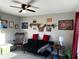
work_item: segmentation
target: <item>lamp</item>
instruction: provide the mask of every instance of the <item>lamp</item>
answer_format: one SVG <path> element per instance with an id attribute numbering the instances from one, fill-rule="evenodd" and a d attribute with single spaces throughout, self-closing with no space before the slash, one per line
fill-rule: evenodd
<path id="1" fill-rule="evenodd" d="M 59 41 L 61 46 L 63 46 L 64 42 L 64 40 L 63 36 L 59 36 Z"/>

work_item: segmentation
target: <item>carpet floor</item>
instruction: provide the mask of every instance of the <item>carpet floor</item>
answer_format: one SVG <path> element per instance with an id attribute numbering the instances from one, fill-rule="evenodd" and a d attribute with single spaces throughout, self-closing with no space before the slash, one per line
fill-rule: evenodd
<path id="1" fill-rule="evenodd" d="M 0 59 L 46 59 L 44 57 L 35 55 L 27 52 L 25 53 L 22 51 L 15 51 L 11 52 L 9 54 L 5 55 L 0 55 Z"/>

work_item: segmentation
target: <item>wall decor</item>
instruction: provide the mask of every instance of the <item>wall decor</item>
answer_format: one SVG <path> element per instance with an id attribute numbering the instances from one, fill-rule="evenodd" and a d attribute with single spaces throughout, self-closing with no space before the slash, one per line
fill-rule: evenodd
<path id="1" fill-rule="evenodd" d="M 52 22 L 52 18 L 47 18 L 47 22 Z"/>
<path id="2" fill-rule="evenodd" d="M 40 32 L 44 31 L 44 29 L 46 25 L 44 24 L 41 28 L 41 24 L 37 23 L 31 23 L 30 25 L 31 29 L 34 25 L 34 28 L 36 26 Z"/>
<path id="3" fill-rule="evenodd" d="M 9 26 L 10 28 L 14 28 L 14 21 L 9 21 Z"/>
<path id="4" fill-rule="evenodd" d="M 44 29 L 46 25 L 45 23 L 42 27 L 40 23 L 36 23 L 36 20 L 35 22 L 33 21 L 34 22 L 30 24 L 30 27 L 36 26 L 40 32 L 44 31 Z"/>
<path id="5" fill-rule="evenodd" d="M 6 20 L 0 20 L 0 28 L 4 28 L 4 29 L 8 27 L 8 21 Z"/>
<path id="6" fill-rule="evenodd" d="M 19 24 L 15 24 L 15 29 L 19 29 Z"/>
<path id="7" fill-rule="evenodd" d="M 28 29 L 28 22 L 22 22 L 22 29 Z"/>
<path id="8" fill-rule="evenodd" d="M 37 27 L 41 25 L 38 23 L 32 23 L 31 22 L 30 27 L 34 26 L 38 26 Z"/>
<path id="9" fill-rule="evenodd" d="M 38 26 L 39 31 L 42 32 L 43 32 L 45 27 L 46 27 L 46 24 L 42 25 L 44 26 L 39 25 L 41 26 Z"/>
<path id="10" fill-rule="evenodd" d="M 56 24 L 49 24 L 51 25 L 46 24 L 46 26 L 52 27 L 55 28 L 56 26 Z"/>
<path id="11" fill-rule="evenodd" d="M 59 20 L 58 25 L 58 29 L 61 30 L 73 30 L 73 20 Z"/>
<path id="12" fill-rule="evenodd" d="M 33 30 L 36 30 L 35 26 L 34 28 L 33 26 Z"/>
<path id="13" fill-rule="evenodd" d="M 46 26 L 46 31 L 51 32 L 52 29 L 51 26 Z"/>
<path id="14" fill-rule="evenodd" d="M 33 26 L 36 26 L 40 32 L 44 31 L 44 29 L 45 27 L 50 28 L 50 27 L 53 28 L 51 27 L 55 28 L 57 26 L 54 24 L 44 24 L 36 23 L 36 20 L 34 23 L 34 20 L 32 24 L 31 22 L 30 25 L 31 29 Z M 48 31 L 51 31 L 51 29 L 49 30 L 48 28 Z M 42 26 L 41 27 L 41 25 L 42 25 Z"/>
<path id="15" fill-rule="evenodd" d="M 47 24 L 52 24 L 52 18 L 47 18 Z"/>
<path id="16" fill-rule="evenodd" d="M 36 20 L 33 20 L 33 23 L 36 23 Z"/>
<path id="17" fill-rule="evenodd" d="M 32 26 L 33 31 L 34 30 L 37 30 L 37 27 L 36 26 Z"/>

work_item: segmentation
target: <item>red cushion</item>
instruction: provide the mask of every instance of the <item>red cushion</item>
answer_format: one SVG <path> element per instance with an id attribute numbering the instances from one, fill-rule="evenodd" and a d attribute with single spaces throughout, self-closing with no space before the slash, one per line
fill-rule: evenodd
<path id="1" fill-rule="evenodd" d="M 38 40 L 38 34 L 33 34 L 32 40 L 33 39 L 34 40 Z"/>
<path id="2" fill-rule="evenodd" d="M 44 35 L 43 37 L 43 41 L 48 41 L 50 36 L 48 35 Z"/>

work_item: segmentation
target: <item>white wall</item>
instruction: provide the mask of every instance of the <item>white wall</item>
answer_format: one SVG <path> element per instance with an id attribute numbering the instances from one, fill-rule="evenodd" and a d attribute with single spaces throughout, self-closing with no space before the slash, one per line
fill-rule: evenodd
<path id="1" fill-rule="evenodd" d="M 72 12 L 68 13 L 62 13 L 49 15 L 37 16 L 25 17 L 21 19 L 21 23 L 24 22 L 28 22 L 29 24 L 33 22 L 33 20 L 36 20 L 38 23 L 45 24 L 47 23 L 47 18 L 52 18 L 53 22 L 51 22 L 57 25 L 57 27 L 55 28 L 53 28 L 51 32 L 47 32 L 45 29 L 44 32 L 39 32 L 38 30 L 34 31 L 31 27 L 30 29 L 30 25 L 28 29 L 21 29 L 21 31 L 28 33 L 28 38 L 31 38 L 33 33 L 39 33 L 39 38 L 42 39 L 42 37 L 44 34 L 48 34 L 51 35 L 50 41 L 58 42 L 59 44 L 58 38 L 60 37 L 58 36 L 63 36 L 64 38 L 64 43 L 65 41 L 64 45 L 67 47 L 71 47 L 73 38 L 73 30 L 58 30 L 58 21 L 61 20 L 69 20 L 74 19 L 74 13 Z"/>
<path id="2" fill-rule="evenodd" d="M 6 29 L 0 29 L 0 33 L 1 32 L 5 33 L 5 41 L 7 42 L 11 42 L 9 43 L 13 42 L 13 41 L 15 37 L 14 38 L 14 33 L 18 32 L 19 30 L 20 29 L 10 28 L 9 27 L 9 21 L 14 21 L 14 24 L 19 24 L 20 23 L 19 20 L 20 22 L 20 17 L 15 16 L 3 13 L 0 13 L 0 17 L 4 20 L 8 20 L 8 28 Z M 0 40 L 1 42 L 1 37 Z"/>

